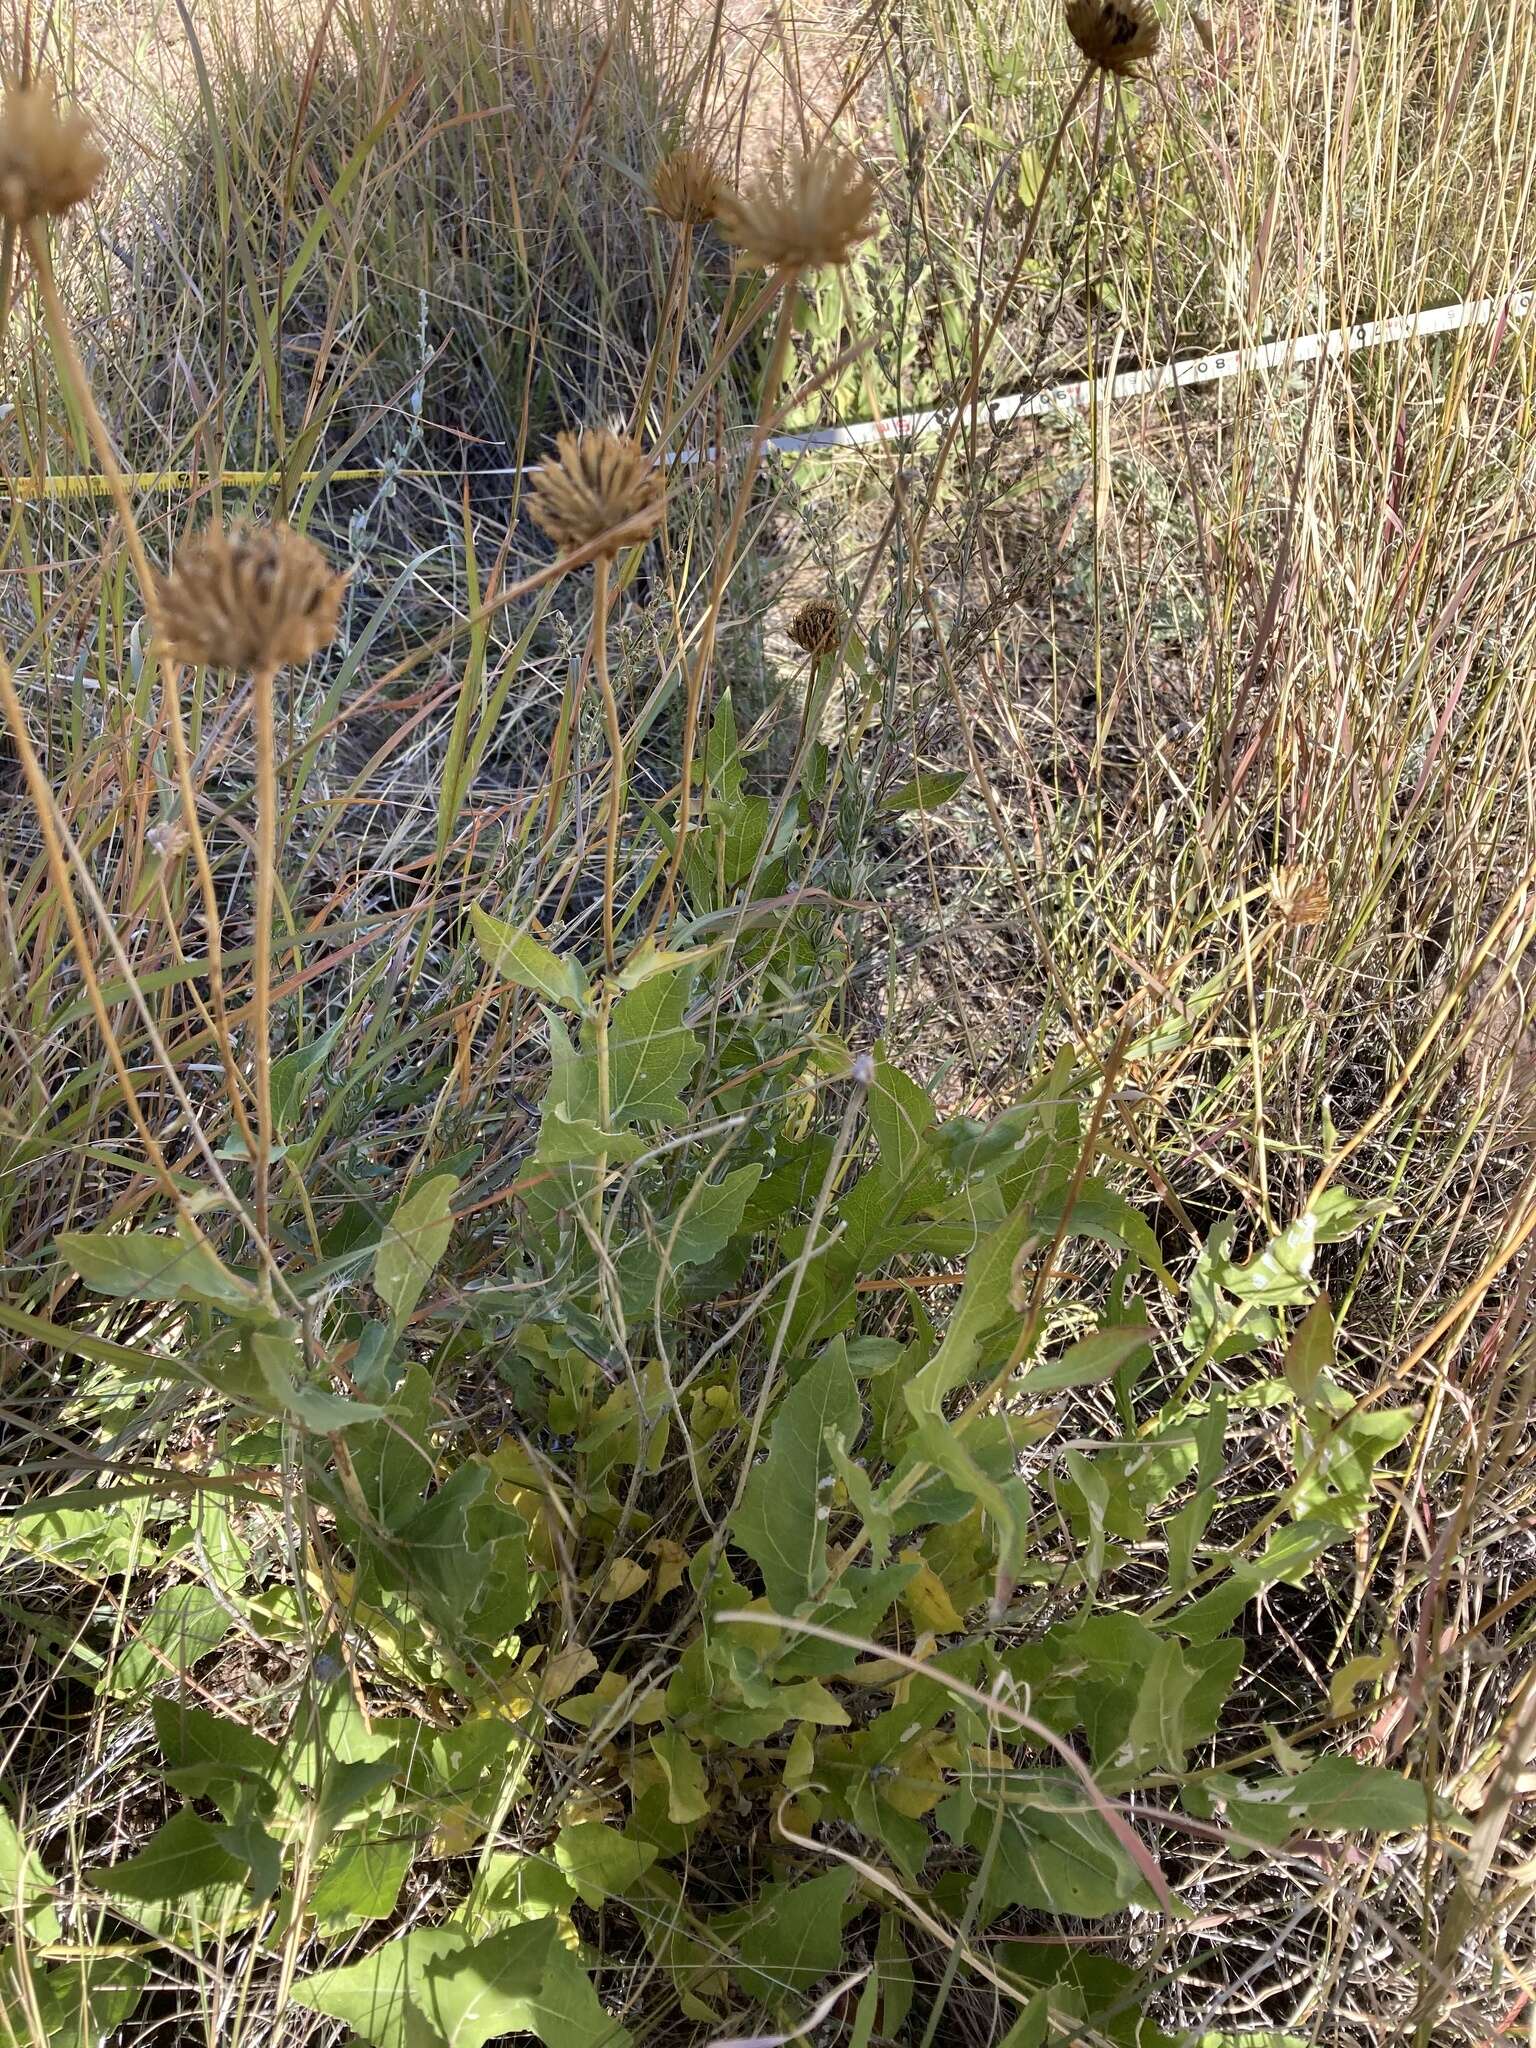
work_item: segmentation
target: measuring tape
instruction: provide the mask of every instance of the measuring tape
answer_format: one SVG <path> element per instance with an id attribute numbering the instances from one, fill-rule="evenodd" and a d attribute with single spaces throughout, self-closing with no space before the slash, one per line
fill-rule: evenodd
<path id="1" fill-rule="evenodd" d="M 998 427 L 1020 420 L 1081 411 L 1110 402 L 1203 386 L 1264 370 L 1286 371 L 1315 359 L 1347 360 L 1352 354 L 1453 332 L 1527 319 L 1536 303 L 1536 293 L 1526 290 L 1504 296 L 1451 305 L 1116 374 L 983 400 L 968 408 L 934 408 L 771 437 L 765 445 L 772 452 L 791 454 L 933 439 L 956 423 Z M 226 487 L 260 489 L 285 481 L 281 467 L 260 470 L 141 472 L 125 479 L 132 490 L 143 493 L 189 489 L 216 482 Z M 16 500 L 104 496 L 111 492 L 107 478 L 90 474 L 67 474 L 35 479 L 0 480 L 0 495 Z M 380 483 L 396 479 L 433 479 L 459 476 L 458 470 L 388 466 L 304 471 L 285 479 L 290 483 Z M 476 476 L 511 478 L 535 474 L 538 464 L 475 470 Z M 719 450 L 683 450 L 668 459 L 680 466 L 711 462 Z"/>

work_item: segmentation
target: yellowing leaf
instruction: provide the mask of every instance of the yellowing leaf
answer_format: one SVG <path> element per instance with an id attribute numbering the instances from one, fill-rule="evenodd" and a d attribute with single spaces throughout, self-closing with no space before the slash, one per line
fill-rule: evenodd
<path id="1" fill-rule="evenodd" d="M 902 1601 L 919 1627 L 941 1634 L 957 1633 L 964 1630 L 964 1618 L 957 1611 L 943 1582 L 923 1558 L 921 1551 L 909 1546 L 900 1553 L 900 1562 L 916 1564 L 917 1570 L 901 1596 Z"/>
<path id="2" fill-rule="evenodd" d="M 645 1567 L 633 1558 L 617 1558 L 609 1565 L 596 1596 L 602 1602 L 611 1604 L 631 1597 L 646 1586 L 649 1575 Z"/>
<path id="3" fill-rule="evenodd" d="M 556 1652 L 543 1667 L 540 1691 L 545 1702 L 558 1701 L 570 1693 L 580 1681 L 598 1669 L 598 1659 L 585 1645 L 575 1644 Z"/>
<path id="4" fill-rule="evenodd" d="M 668 1818 L 676 1824 L 684 1826 L 705 1816 L 712 1810 L 703 1761 L 677 1729 L 663 1729 L 650 1737 L 650 1747 L 666 1778 L 668 1789 Z"/>

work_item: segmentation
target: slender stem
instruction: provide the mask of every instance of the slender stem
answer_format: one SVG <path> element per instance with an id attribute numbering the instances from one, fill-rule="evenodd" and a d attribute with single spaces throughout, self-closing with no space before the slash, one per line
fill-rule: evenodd
<path id="1" fill-rule="evenodd" d="M 595 563 L 591 641 L 593 666 L 603 706 L 610 760 L 610 779 L 606 819 L 602 923 L 605 966 L 612 972 L 615 963 L 614 922 L 618 846 L 626 792 L 623 737 L 620 725 L 618 707 L 610 675 L 607 648 L 609 608 L 610 564 L 608 556 L 600 556 Z"/>
<path id="2" fill-rule="evenodd" d="M 712 662 L 720 614 L 792 342 L 799 273 L 792 269 L 781 272 L 777 281 L 781 296 L 778 317 L 753 433 L 725 540 L 717 555 L 709 603 L 697 652 L 687 677 L 681 755 L 681 775 L 675 844 L 651 929 L 668 913 L 673 903 L 690 821 L 693 763 L 704 683 Z"/>
<path id="3" fill-rule="evenodd" d="M 0 655 L 0 708 L 10 732 L 38 821 L 51 880 L 69 935 L 91 1009 L 126 1109 L 162 1189 L 175 1208 L 182 1228 L 201 1246 L 213 1250 L 176 1180 L 144 1113 L 106 1005 L 71 883 L 69 834 L 28 732 L 24 712 L 8 663 Z M 213 1181 L 238 1215 L 243 1212 L 212 1152 L 133 975 L 132 965 L 77 850 L 73 850 L 81 882 L 139 1012 L 152 1048 L 166 1074 Z"/>
<path id="4" fill-rule="evenodd" d="M 272 1120 L 270 1070 L 271 1052 L 270 1025 L 273 915 L 275 898 L 278 792 L 275 710 L 275 668 L 267 663 L 252 674 L 252 720 L 256 762 L 256 855 L 253 951 L 254 1067 L 253 1077 L 257 1127 L 254 1172 L 255 1214 L 259 1233 L 268 1239 Z"/>
<path id="5" fill-rule="evenodd" d="M 197 795 L 181 709 L 180 667 L 166 654 L 161 656 L 162 690 L 176 779 L 204 906 L 211 1005 L 218 1027 L 215 1036 L 233 1114 L 249 1150 L 254 1143 L 227 1018 L 219 903 L 210 859 L 198 817 Z M 57 288 L 46 238 L 35 223 L 27 226 L 26 235 L 49 328 L 66 380 L 79 407 L 108 485 L 146 604 L 155 586 L 153 571 L 142 542 L 123 468 L 77 351 L 68 317 Z"/>

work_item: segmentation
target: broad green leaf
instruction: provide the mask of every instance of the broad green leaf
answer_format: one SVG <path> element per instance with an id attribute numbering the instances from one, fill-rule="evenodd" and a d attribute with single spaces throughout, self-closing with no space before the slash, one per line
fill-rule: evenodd
<path id="1" fill-rule="evenodd" d="M 98 1230 L 86 1232 L 62 1231 L 54 1242 L 61 1258 L 77 1272 L 86 1286 L 98 1294 L 138 1301 L 193 1301 L 245 1315 L 260 1307 L 255 1291 L 224 1267 L 210 1249 L 200 1242 L 139 1230 L 124 1232 Z"/>
<path id="2" fill-rule="evenodd" d="M 112 1667 L 110 1690 L 117 1695 L 130 1695 L 193 1668 L 205 1656 L 218 1647 L 233 1624 L 227 1608 L 210 1587 L 194 1581 L 170 1587 L 162 1593 Z"/>
<path id="3" fill-rule="evenodd" d="M 91 1888 L 113 1902 L 125 1915 L 156 1933 L 167 1933 L 188 1923 L 197 1928 L 213 1928 L 227 1923 L 249 1904 L 248 1865 L 222 1841 L 222 1830 L 200 1819 L 186 1806 L 164 1823 L 136 1855 L 112 1866 L 86 1873 Z"/>
<path id="4" fill-rule="evenodd" d="M 1311 1764 L 1303 1773 L 1289 1781 L 1294 1810 L 1304 1813 L 1310 1824 L 1322 1832 L 1360 1831 L 1394 1833 L 1423 1829 L 1430 1815 L 1430 1801 L 1423 1785 L 1386 1768 L 1363 1764 L 1344 1756 L 1326 1756 Z"/>
<path id="5" fill-rule="evenodd" d="M 159 1549 L 143 1535 L 149 1512 L 148 1500 L 127 1498 L 115 1501 L 110 1489 L 102 1489 L 95 1497 L 114 1504 L 95 1507 L 50 1506 L 47 1497 L 10 1510 L 3 1524 L 4 1537 L 29 1553 L 107 1573 L 124 1572 L 154 1563 Z"/>
<path id="6" fill-rule="evenodd" d="M 375 1404 L 357 1401 L 306 1378 L 302 1349 L 296 1329 L 251 1330 L 246 1339 L 247 1348 L 276 1407 L 306 1428 L 324 1434 L 381 1417 L 385 1411 Z"/>
<path id="7" fill-rule="evenodd" d="M 752 1470 L 731 1529 L 733 1539 L 761 1568 L 767 1598 L 780 1613 L 791 1614 L 822 1589 L 827 1569 L 827 1527 L 822 1512 L 836 1463 L 828 1435 L 850 1442 L 859 1430 L 861 1414 L 857 1390 L 845 1358 L 830 1349 L 807 1370 L 783 1398 L 771 1428 L 767 1458 Z"/>
<path id="8" fill-rule="evenodd" d="M 772 2007 L 788 1996 L 804 1993 L 837 1968 L 843 1952 L 842 1917 L 853 1883 L 853 1871 L 843 1866 L 806 1880 L 765 1885 L 749 1909 L 716 1923 L 721 1934 L 734 1945 L 739 1959 L 731 1971 L 746 1995 Z"/>
<path id="9" fill-rule="evenodd" d="M 658 1229 L 664 1246 L 670 1244 L 670 1263 L 674 1266 L 706 1263 L 716 1257 L 741 1227 L 747 1201 L 761 1178 L 762 1166 L 752 1163 L 730 1171 L 718 1182 L 705 1183 L 694 1190 L 684 1209 Z"/>
<path id="10" fill-rule="evenodd" d="M 1133 1901 L 1151 1902 L 1139 1869 L 1103 1817 L 1089 1805 L 1083 1787 L 1050 1773 L 1031 1781 L 1011 1781 L 1008 1790 L 1009 1804 L 1003 1815 L 986 1896 L 986 1911 L 991 1918 L 1011 1906 L 1088 1919 L 1106 1918 Z M 984 1852 L 995 1822 L 992 1810 L 980 1804 L 971 1820 L 968 1838 L 973 1848 Z"/>
<path id="11" fill-rule="evenodd" d="M 52 1902 L 53 1883 L 37 1852 L 24 1843 L 9 1813 L 0 1805 L 0 1923 L 9 1929 L 21 1927 L 34 1942 L 53 1942 L 60 1937 L 60 1924 Z"/>
<path id="12" fill-rule="evenodd" d="M 557 955 L 527 933 L 494 917 L 478 906 L 471 906 L 470 917 L 476 940 L 484 960 L 504 979 L 542 996 L 545 1000 L 576 1012 L 586 1012 L 590 1005 L 590 992 L 585 974 L 574 958 Z"/>
<path id="13" fill-rule="evenodd" d="M 1188 1742 L 1185 1730 L 1185 1705 L 1199 1672 L 1188 1662 L 1181 1644 L 1173 1638 L 1160 1639 L 1143 1673 L 1127 1736 L 1129 1768 L 1137 1772 L 1159 1769 L 1182 1770 Z"/>
<path id="14" fill-rule="evenodd" d="M 650 1746 L 665 1775 L 668 1789 L 668 1818 L 681 1827 L 706 1817 L 711 1808 L 705 1769 L 701 1758 L 681 1732 L 673 1728 L 665 1728 L 650 1736 Z"/>
<path id="15" fill-rule="evenodd" d="M 404 1323 L 417 1304 L 448 1243 L 453 1228 L 452 1199 L 459 1185 L 457 1176 L 443 1172 L 420 1184 L 398 1205 L 383 1229 L 375 1256 L 373 1279 L 375 1290 L 389 1308 L 396 1323 Z"/>
<path id="16" fill-rule="evenodd" d="M 1027 1394 L 1042 1394 L 1096 1384 L 1113 1375 L 1142 1351 L 1150 1351 L 1152 1334 L 1145 1322 L 1105 1326 L 1071 1345 L 1059 1358 L 1031 1368 L 1009 1390 Z"/>
<path id="17" fill-rule="evenodd" d="M 1287 1348 L 1284 1365 L 1285 1377 L 1300 1401 L 1309 1408 L 1316 1400 L 1320 1378 L 1333 1365 L 1335 1343 L 1333 1321 L 1328 1297 L 1324 1294 L 1313 1303 L 1294 1332 Z"/>
<path id="18" fill-rule="evenodd" d="M 538 1160 L 548 1164 L 589 1164 L 602 1157 L 615 1164 L 631 1162 L 645 1154 L 651 1142 L 639 1133 L 603 1129 L 594 1121 L 566 1116 L 559 1108 L 546 1104 L 541 1120 L 537 1151 Z"/>
<path id="19" fill-rule="evenodd" d="M 683 1022 L 694 975 L 690 966 L 654 976 L 638 988 L 621 996 L 613 1007 L 608 1030 L 610 1125 L 648 1121 L 680 1126 L 687 1119 L 679 1091 L 686 1086 L 702 1051 L 702 1042 Z"/>
<path id="20" fill-rule="evenodd" d="M 368 1921 L 388 1918 L 394 1911 L 400 1888 L 412 1860 L 413 1844 L 409 1839 L 391 1840 L 344 1837 L 310 1896 L 309 1908 L 323 1932 L 351 1928 Z"/>
<path id="21" fill-rule="evenodd" d="M 141 1998 L 148 1975 L 147 1966 L 132 1957 L 108 1954 L 67 1962 L 45 1969 L 34 1961 L 28 1970 L 29 1990 L 23 1996 L 15 1951 L 0 1950 L 0 2039 L 23 2048 L 93 2048 L 112 2037 L 131 2018 Z M 33 2019 L 34 2011 L 43 2031 L 39 2042 Z"/>
<path id="22" fill-rule="evenodd" d="M 295 2002 L 339 2019 L 376 2048 L 482 2048 L 487 2041 L 523 2032 L 532 2033 L 549 2048 L 624 2048 L 631 2038 L 625 2028 L 604 2011 L 586 1973 L 560 1940 L 556 1920 L 545 1917 L 512 1926 L 475 1943 L 456 1927 L 414 1932 L 389 1942 L 359 1963 L 313 1975 L 293 1988 Z"/>
<path id="23" fill-rule="evenodd" d="M 975 1373 L 983 1339 L 1010 1318 L 1019 1319 L 1011 1298 L 1015 1265 L 1035 1226 L 1032 1206 L 1025 1201 L 978 1246 L 970 1259 L 960 1297 L 937 1352 L 904 1390 L 908 1409 L 920 1424 L 940 1417 L 943 1399 Z"/>
<path id="24" fill-rule="evenodd" d="M 631 1890 L 655 1861 L 659 1850 L 652 1844 L 635 1840 L 607 1825 L 596 1821 L 575 1823 L 561 1829 L 553 1847 L 556 1864 L 585 1904 L 595 1908 L 607 1897 L 621 1897 Z"/>
<path id="25" fill-rule="evenodd" d="M 242 1725 L 189 1702 L 169 1697 L 156 1698 L 151 1711 L 167 1780 L 188 1799 L 209 1798 L 230 1818 L 241 1808 L 267 1814 L 277 1804 L 286 1780 L 286 1766 L 277 1745 Z"/>
<path id="26" fill-rule="evenodd" d="M 926 771 L 900 786 L 880 800 L 879 810 L 888 813 L 901 813 L 915 810 L 925 812 L 934 811 L 952 799 L 966 783 L 967 771 Z"/>

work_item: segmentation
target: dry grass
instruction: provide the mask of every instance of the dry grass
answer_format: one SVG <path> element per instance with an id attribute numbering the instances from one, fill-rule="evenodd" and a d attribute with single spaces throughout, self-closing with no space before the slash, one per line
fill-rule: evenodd
<path id="1" fill-rule="evenodd" d="M 49 803 L 0 755 L 0 1220 L 5 1305 L 103 1342 L 190 1346 L 188 1316 L 89 1307 L 52 1250 L 60 1230 L 182 1216 L 227 1241 L 248 1204 L 247 1082 L 258 1011 L 280 1055 L 320 1046 L 334 1083 L 274 1163 L 273 1227 L 241 1242 L 243 1271 L 322 1263 L 317 1303 L 357 1278 L 358 1244 L 408 1181 L 453 1162 L 482 1280 L 500 1273 L 504 1195 L 523 1169 L 544 1054 L 485 997 L 465 908 L 536 920 L 552 945 L 612 954 L 615 907 L 671 886 L 643 816 L 679 794 L 679 761 L 729 685 L 764 795 L 787 805 L 829 736 L 842 781 L 817 836 L 817 887 L 840 908 L 821 987 L 785 1024 L 786 1041 L 883 1039 L 950 1109 L 990 1113 L 1069 1045 L 1092 1066 L 1121 1058 L 1103 1141 L 1181 1272 L 1221 1215 L 1258 1244 L 1331 1180 L 1381 1204 L 1367 1233 L 1323 1252 L 1350 1394 L 1417 1414 L 1359 1543 L 1257 1607 L 1233 1745 L 1319 1732 L 1365 1762 L 1410 1763 L 1468 1817 L 1458 1852 L 1311 1839 L 1253 1863 L 1170 1834 L 1169 1868 L 1195 1917 L 1122 1916 L 1105 1948 L 1157 1980 L 1156 2017 L 1180 2041 L 1473 2044 L 1523 2037 L 1536 1993 L 1530 1929 L 1536 1210 L 1536 580 L 1531 575 L 1536 320 L 999 435 L 744 469 L 772 410 L 797 418 L 885 410 L 1536 285 L 1536 13 L 1474 1 L 1171 7 L 1157 68 L 1130 86 L 1078 85 L 1054 11 L 947 5 L 821 21 L 448 3 L 130 17 L 78 4 L 10 31 L 102 107 L 118 180 L 113 202 L 60 237 L 59 272 L 91 386 L 128 470 L 188 473 L 119 507 L 58 482 L 104 466 L 24 260 L 5 331 L 3 652 Z M 26 1333 L 0 1339 L 0 1411 L 15 1502 L 113 1475 L 179 1495 L 189 1534 L 157 1563 L 3 1551 L 8 1802 L 74 1894 L 81 1938 L 111 1941 L 79 1874 L 165 1817 L 142 1696 L 92 1686 L 168 1583 L 217 1582 L 206 1493 L 220 1404 L 162 1384 L 133 1390 Z M 147 650 L 140 563 L 249 502 L 306 530 L 352 571 L 336 654 L 279 687 L 274 746 L 252 742 L 246 685 L 200 672 L 184 689 L 185 779 L 163 678 Z M 705 135 L 734 168 L 800 103 L 859 142 L 881 175 L 883 228 L 847 269 L 807 285 L 808 319 L 780 329 L 710 229 L 679 236 L 648 210 L 651 167 L 676 142 Z M 516 473 L 558 429 L 596 421 L 672 448 L 730 440 L 732 460 L 672 473 L 661 544 L 609 582 L 553 581 Z M 192 1682 L 200 1699 L 272 1727 L 324 1637 L 294 1523 L 251 1496 L 265 1576 Z M 300 2042 L 326 2023 L 286 2002 L 301 1939 L 157 1961 L 151 2006 L 119 2039 Z M 453 1441 L 489 1438 L 506 1402 L 486 1338 L 455 1332 Z M 635 2031 L 667 2043 L 710 2034 L 665 1999 L 638 1944 L 607 1959 Z M 1284 1458 L 1256 1413 L 1229 1535 L 1247 1543 Z M 979 1976 L 937 2001 L 946 2040 L 994 2039 L 995 2005 Z M 786 632 L 803 598 L 833 596 L 847 631 L 818 666 Z M 1301 924 L 1274 914 L 1271 877 L 1291 868 L 1327 887 L 1326 912 Z M 914 774 L 954 769 L 966 786 L 934 813 L 880 808 Z M 436 1854 L 417 1863 L 400 1912 L 425 1925 L 452 1888 Z M 1107 1400 L 1070 1411 L 1084 1442 L 1119 1428 Z M 208 852 L 206 877 L 181 841 L 189 782 Z M 276 943 L 256 972 L 265 878 Z M 595 1742 L 548 1769 L 599 1774 Z M 1256 1364 L 1221 1368 L 1236 1411 Z M 256 786 L 278 805 L 267 863 Z"/>

